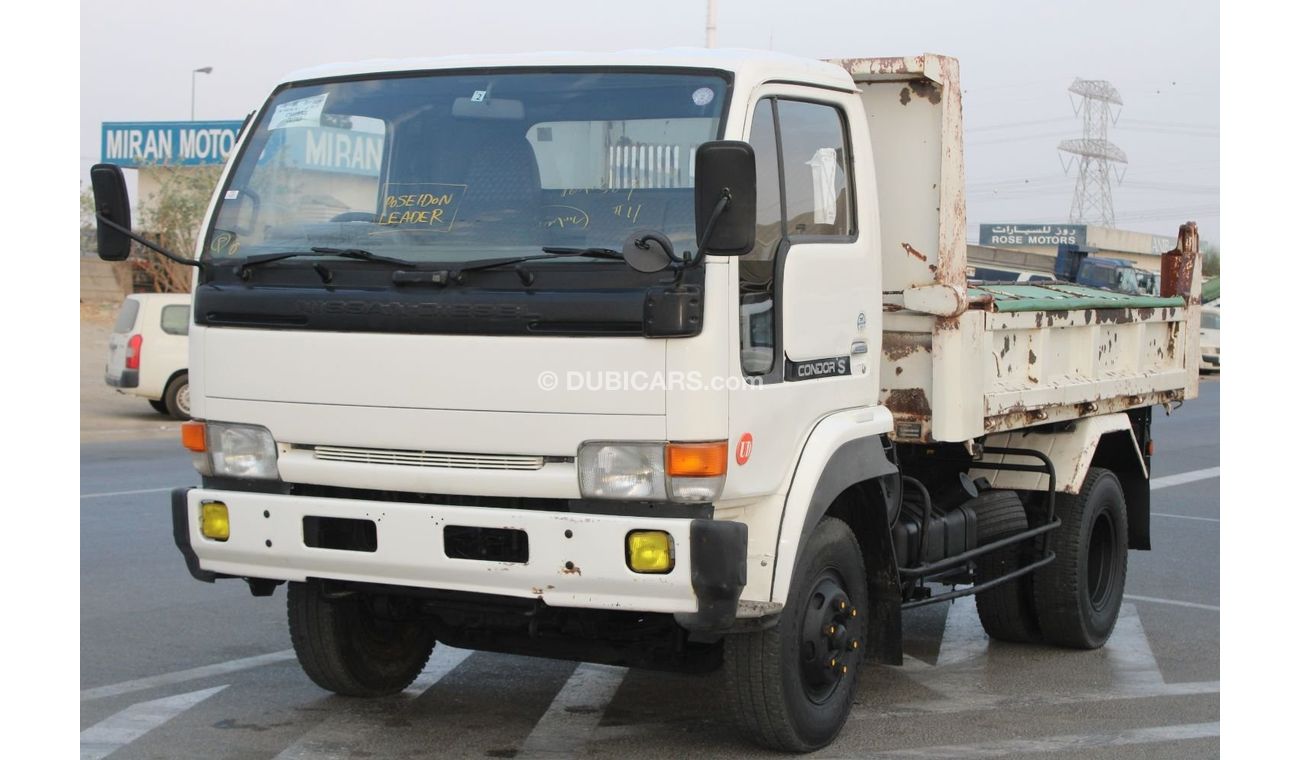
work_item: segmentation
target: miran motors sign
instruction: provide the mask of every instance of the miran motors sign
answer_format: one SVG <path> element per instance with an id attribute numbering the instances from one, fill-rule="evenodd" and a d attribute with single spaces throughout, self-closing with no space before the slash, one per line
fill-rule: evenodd
<path id="1" fill-rule="evenodd" d="M 980 245 L 1009 247 L 1054 246 L 1064 244 L 1087 245 L 1087 225 L 1046 225 L 980 224 Z"/>
<path id="2" fill-rule="evenodd" d="M 107 122 L 102 124 L 102 161 L 130 168 L 157 166 L 198 166 L 223 164 L 236 144 L 241 121 L 214 121 L 210 122 Z M 373 176 L 379 176 L 384 137 L 383 133 L 316 125 L 297 124 L 273 130 L 259 159 L 260 163 L 276 163 L 287 168 Z"/>
<path id="3" fill-rule="evenodd" d="M 131 168 L 160 165 L 183 166 L 222 165 L 235 144 L 241 121 L 197 121 L 193 122 L 106 122 L 101 125 L 101 154 L 103 162 Z"/>

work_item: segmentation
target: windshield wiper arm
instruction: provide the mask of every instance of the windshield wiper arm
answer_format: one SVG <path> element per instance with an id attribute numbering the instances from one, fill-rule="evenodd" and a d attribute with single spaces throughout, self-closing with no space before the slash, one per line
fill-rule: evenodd
<path id="1" fill-rule="evenodd" d="M 568 255 L 623 260 L 622 252 L 610 248 L 598 247 L 575 247 L 543 246 L 542 251 L 547 254 L 556 255 Z"/>
<path id="2" fill-rule="evenodd" d="M 454 269 L 458 274 L 469 271 L 483 270 L 533 261 L 551 259 L 559 257 L 583 257 L 622 260 L 622 256 L 620 252 L 607 248 L 584 248 L 554 247 L 548 246 L 542 248 L 544 254 L 493 259 L 468 264 Z"/>
<path id="3" fill-rule="evenodd" d="M 307 251 L 289 251 L 251 256 L 244 259 L 237 266 L 236 273 L 241 276 L 251 267 L 296 257 L 336 256 L 359 260 L 372 261 L 402 266 L 418 267 L 419 263 L 396 258 L 378 255 L 362 249 L 348 248 L 313 247 Z"/>

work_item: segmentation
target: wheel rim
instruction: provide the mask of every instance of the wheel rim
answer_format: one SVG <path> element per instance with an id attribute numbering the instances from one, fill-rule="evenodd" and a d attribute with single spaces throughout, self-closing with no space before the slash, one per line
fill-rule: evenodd
<path id="1" fill-rule="evenodd" d="M 858 610 L 852 603 L 839 575 L 834 570 L 826 570 L 818 579 L 805 602 L 800 644 L 800 667 L 801 681 L 806 697 L 814 703 L 822 703 L 829 699 L 855 665 L 855 658 L 850 655 L 862 645 L 854 633 L 860 625 Z"/>
<path id="2" fill-rule="evenodd" d="M 190 416 L 190 393 L 188 384 L 184 384 L 178 391 L 176 397 L 177 408 L 186 416 Z"/>
<path id="3" fill-rule="evenodd" d="M 1116 551 L 1116 540 L 1114 524 L 1108 512 L 1104 511 L 1097 515 L 1092 527 L 1088 548 L 1088 566 L 1087 570 L 1088 588 L 1091 605 L 1096 610 L 1103 610 L 1111 596 L 1114 578 L 1114 559 Z"/>

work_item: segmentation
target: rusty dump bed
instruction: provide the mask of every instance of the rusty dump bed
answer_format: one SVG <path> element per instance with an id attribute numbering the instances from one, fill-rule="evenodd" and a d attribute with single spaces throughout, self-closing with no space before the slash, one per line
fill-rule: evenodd
<path id="1" fill-rule="evenodd" d="M 836 60 L 855 78 L 867 114 L 879 197 L 883 295 L 881 399 L 895 416 L 895 438 L 902 442 L 969 441 L 991 434 L 1195 397 L 1198 383 L 1200 277 L 1195 224 L 1183 225 L 1178 249 L 1165 255 L 1161 297 L 1139 297 L 1063 283 L 1024 285 L 967 282 L 966 273 L 966 218 L 960 87 L 956 60 L 930 54 L 915 57 Z"/>

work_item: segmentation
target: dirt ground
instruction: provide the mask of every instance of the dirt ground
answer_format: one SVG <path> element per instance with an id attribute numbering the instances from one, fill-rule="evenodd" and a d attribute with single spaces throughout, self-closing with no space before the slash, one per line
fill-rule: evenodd
<path id="1" fill-rule="evenodd" d="M 119 393 L 104 382 L 104 374 L 108 341 L 119 304 L 81 303 L 81 375 L 80 426 L 82 443 L 124 439 L 160 438 L 173 437 L 179 440 L 179 422 L 155 412 L 144 398 Z"/>

